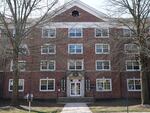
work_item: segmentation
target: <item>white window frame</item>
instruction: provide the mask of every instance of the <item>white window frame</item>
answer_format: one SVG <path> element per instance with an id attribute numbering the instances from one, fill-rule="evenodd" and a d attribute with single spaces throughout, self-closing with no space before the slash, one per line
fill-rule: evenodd
<path id="1" fill-rule="evenodd" d="M 138 60 L 126 60 L 126 71 L 140 71 L 141 69 L 140 61 Z M 132 62 L 132 69 L 134 67 L 133 64 L 133 62 L 139 62 L 139 69 L 137 70 L 131 69 L 127 69 L 127 64 L 128 62 Z"/>
<path id="2" fill-rule="evenodd" d="M 22 48 L 26 49 L 26 53 L 24 54 L 22 54 L 19 52 L 20 55 L 25 55 L 30 54 L 29 49 L 27 45 L 28 44 L 21 44 L 19 48 L 21 49 Z"/>
<path id="3" fill-rule="evenodd" d="M 68 54 L 83 54 L 83 44 L 78 44 L 80 43 L 76 44 L 68 44 Z M 75 46 L 76 49 L 76 46 L 81 46 L 81 53 L 76 52 L 78 51 L 72 52 L 70 52 L 70 46 Z"/>
<path id="4" fill-rule="evenodd" d="M 97 78 L 96 81 L 96 91 L 99 92 L 108 92 L 112 91 L 112 79 L 110 78 Z M 98 87 L 98 82 L 100 79 L 101 81 L 102 79 L 103 85 L 105 80 L 109 80 L 110 82 L 110 89 L 108 90 L 104 89 L 104 86 L 102 90 L 99 90 Z"/>
<path id="5" fill-rule="evenodd" d="M 109 28 L 95 28 L 95 37 L 98 38 L 109 38 L 109 31 L 110 33 Z M 100 36 L 96 36 L 96 30 L 98 29 L 102 31 L 104 29 L 106 29 L 108 33 L 108 36 L 102 36 L 104 35 Z"/>
<path id="6" fill-rule="evenodd" d="M 109 44 L 97 43 L 95 45 L 95 54 L 110 54 L 110 45 Z M 104 52 L 104 50 L 103 52 L 104 48 L 102 48 L 102 52 L 97 52 L 97 46 L 101 45 L 100 46 L 108 45 L 108 52 Z"/>
<path id="7" fill-rule="evenodd" d="M 78 27 L 74 27 L 74 28 L 68 28 L 68 37 L 71 38 L 82 38 L 83 36 L 83 28 Z M 70 36 L 70 32 L 71 34 L 70 30 L 73 29 L 81 29 L 81 36 Z M 75 33 L 76 33 L 76 32 L 75 31 Z"/>
<path id="8" fill-rule="evenodd" d="M 42 55 L 47 54 L 56 54 L 56 45 L 52 44 L 43 44 L 45 45 L 41 46 L 41 53 Z M 48 51 L 48 53 L 43 53 L 42 49 L 43 49 L 44 46 L 50 46 L 53 45 L 54 47 L 54 52 L 52 53 Z M 48 48 L 48 50 L 49 50 L 49 49 Z"/>
<path id="9" fill-rule="evenodd" d="M 56 38 L 56 28 L 44 27 L 42 29 L 42 38 Z M 54 36 L 44 36 L 43 34 L 45 29 L 51 29 L 55 30 L 55 32 Z"/>
<path id="10" fill-rule="evenodd" d="M 10 71 L 13 71 L 13 60 L 11 60 L 10 67 Z M 18 63 L 25 63 L 26 66 L 26 61 L 24 60 L 19 60 Z M 26 71 L 26 67 L 25 69 L 19 71 L 21 72 L 25 72 Z"/>
<path id="11" fill-rule="evenodd" d="M 39 90 L 41 92 L 51 92 L 55 91 L 55 79 L 51 79 L 45 78 L 47 79 L 40 79 Z M 47 82 L 47 86 L 48 86 L 48 80 L 53 80 L 54 82 L 54 86 L 53 90 L 47 90 L 49 89 L 45 90 L 42 90 L 41 87 L 41 82 L 42 80 L 46 80 Z M 48 87 L 47 87 L 47 88 L 48 88 Z"/>
<path id="12" fill-rule="evenodd" d="M 139 46 L 138 48 L 138 52 L 133 53 L 135 52 L 129 53 L 127 50 L 127 46 L 130 45 L 137 45 L 135 44 L 130 43 L 128 44 L 124 44 L 124 49 L 125 53 L 130 54 L 139 54 Z M 132 50 L 131 49 L 131 51 L 132 51 Z"/>
<path id="13" fill-rule="evenodd" d="M 11 83 L 10 85 L 10 81 L 14 80 L 13 79 L 9 79 L 8 91 L 10 92 L 14 91 L 10 89 Z M 19 92 L 23 92 L 24 90 L 24 79 L 19 79 L 20 82 L 20 80 L 23 81 L 23 87 L 22 85 L 23 89 L 21 90 L 19 90 Z M 19 82 L 18 81 L 18 83 L 19 83 Z"/>
<path id="14" fill-rule="evenodd" d="M 111 69 L 111 61 L 109 60 L 96 60 L 95 64 L 96 70 L 97 71 L 110 71 Z M 108 61 L 109 63 L 109 69 L 97 69 L 97 62 L 102 62 L 103 63 L 104 61 Z M 104 65 L 102 63 L 102 67 L 104 67 Z"/>
<path id="15" fill-rule="evenodd" d="M 135 85 L 136 87 L 135 82 L 136 80 L 140 80 L 140 83 L 141 83 L 141 79 L 139 78 L 131 78 L 127 79 L 127 87 L 128 91 L 137 92 L 141 92 L 142 88 L 141 86 L 141 89 L 137 90 L 139 89 L 135 89 Z M 134 89 L 133 90 L 129 89 L 129 84 L 128 84 L 130 80 L 133 80 L 134 82 L 133 86 L 134 84 Z M 140 84 L 140 85 L 141 85 L 141 84 Z"/>
<path id="16" fill-rule="evenodd" d="M 68 66 L 68 70 L 73 71 L 80 71 L 84 70 L 84 60 L 68 60 Z M 70 62 L 69 64 L 70 61 L 74 61 L 75 62 L 75 66 L 76 68 L 76 63 L 77 61 L 81 61 L 82 65 L 82 69 L 69 69 L 70 65 L 69 66 Z"/>
<path id="17" fill-rule="evenodd" d="M 131 29 L 127 28 L 123 28 L 123 37 L 128 38 L 132 37 L 133 36 L 132 33 Z M 124 33 L 125 35 L 125 30 L 129 30 L 129 34 L 130 33 L 129 35 L 131 36 L 125 36 Z"/>
<path id="18" fill-rule="evenodd" d="M 56 61 L 54 60 L 41 60 L 40 65 L 40 71 L 55 71 L 56 69 Z M 42 64 L 41 66 L 42 62 L 43 61 L 47 61 L 55 63 L 54 64 L 54 69 L 42 69 Z M 48 66 L 47 65 L 47 67 L 48 67 Z"/>

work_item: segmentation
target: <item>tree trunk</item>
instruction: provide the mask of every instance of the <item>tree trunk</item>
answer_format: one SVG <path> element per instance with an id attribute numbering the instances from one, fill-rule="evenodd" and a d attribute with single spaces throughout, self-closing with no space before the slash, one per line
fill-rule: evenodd
<path id="1" fill-rule="evenodd" d="M 150 102 L 150 95 L 149 97 L 150 93 L 149 90 L 150 92 L 149 87 L 149 76 L 148 78 L 149 74 L 149 73 L 145 71 L 141 71 L 140 75 L 141 77 L 141 82 L 142 86 L 140 87 L 142 87 L 141 98 L 141 103 L 142 105 L 149 104 Z"/>

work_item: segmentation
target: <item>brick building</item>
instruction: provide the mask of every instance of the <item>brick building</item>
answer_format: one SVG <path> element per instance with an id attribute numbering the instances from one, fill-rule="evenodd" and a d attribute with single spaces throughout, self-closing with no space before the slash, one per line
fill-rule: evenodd
<path id="1" fill-rule="evenodd" d="M 30 92 L 34 95 L 34 98 L 47 99 L 55 99 L 59 97 L 92 97 L 100 99 L 107 98 L 122 98 L 126 97 L 127 92 L 130 98 L 140 98 L 141 87 L 139 74 L 140 68 L 140 63 L 135 58 L 136 54 L 138 54 L 138 49 L 135 44 L 126 43 L 132 36 L 131 31 L 124 26 L 120 25 L 113 19 L 108 18 L 105 14 L 98 11 L 82 2 L 78 0 L 79 1 L 73 1 L 65 5 L 65 6 L 54 18 L 53 16 L 52 22 L 47 23 L 42 26 L 36 27 L 32 33 L 26 38 L 21 47 L 24 54 L 20 54 L 19 64 L 20 64 L 19 94 L 22 99 L 26 94 Z M 13 78 L 12 72 L 13 68 L 13 61 L 11 60 L 9 65 L 6 67 L 7 72 L 3 73 L 3 83 L 0 81 L 3 84 L 2 93 L 1 92 L 3 98 L 10 98 L 12 94 Z"/>

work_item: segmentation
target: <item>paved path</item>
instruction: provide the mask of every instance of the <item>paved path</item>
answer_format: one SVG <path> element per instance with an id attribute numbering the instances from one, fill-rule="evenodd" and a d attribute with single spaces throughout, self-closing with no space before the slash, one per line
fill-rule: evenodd
<path id="1" fill-rule="evenodd" d="M 64 107 L 61 113 L 92 113 L 86 103 L 67 103 Z"/>

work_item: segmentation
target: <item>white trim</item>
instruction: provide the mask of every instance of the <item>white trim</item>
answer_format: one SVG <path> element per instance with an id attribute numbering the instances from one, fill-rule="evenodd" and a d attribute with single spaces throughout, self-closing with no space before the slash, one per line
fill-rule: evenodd
<path id="1" fill-rule="evenodd" d="M 69 28 L 68 29 L 68 37 L 71 38 L 76 38 L 74 39 L 79 38 L 83 38 L 83 28 L 79 27 L 73 27 Z M 70 32 L 71 34 L 70 30 L 72 29 L 80 29 L 81 31 L 81 36 L 70 36 Z M 76 35 L 76 32 L 75 33 Z"/>
<path id="2" fill-rule="evenodd" d="M 45 78 L 47 79 L 40 79 L 39 90 L 41 92 L 51 92 L 55 91 L 55 79 L 51 79 Z M 41 90 L 41 82 L 42 80 L 46 80 L 47 82 L 47 87 L 48 85 L 48 80 L 53 80 L 54 82 L 54 86 L 53 90 L 47 90 L 49 89 L 45 90 Z"/>
<path id="3" fill-rule="evenodd" d="M 56 61 L 54 60 L 41 60 L 40 65 L 40 71 L 55 71 L 56 69 Z M 54 69 L 42 69 L 42 64 L 41 66 L 42 61 L 53 62 L 54 64 Z"/>
<path id="4" fill-rule="evenodd" d="M 41 47 L 41 55 L 48 54 L 56 54 L 56 45 L 52 44 L 45 43 L 47 44 L 43 44 Z M 51 46 L 51 44 L 54 48 L 54 53 L 52 53 L 48 51 L 48 53 L 43 53 L 42 50 L 44 46 Z M 48 49 L 49 51 L 49 48 Z"/>
<path id="5" fill-rule="evenodd" d="M 124 44 L 124 50 L 126 54 L 139 54 L 140 52 L 139 53 L 139 48 L 136 44 L 130 43 L 126 44 Z M 132 53 L 134 52 L 130 53 L 126 50 L 128 45 L 136 45 L 138 48 L 138 52 Z M 132 50 L 131 49 L 131 51 L 132 51 Z"/>
<path id="6" fill-rule="evenodd" d="M 10 82 L 10 81 L 14 79 L 9 79 L 8 91 L 10 92 L 14 91 L 10 89 L 10 85 L 11 87 Z M 19 79 L 20 82 L 20 80 L 23 81 L 23 87 L 22 85 L 23 89 L 21 90 L 19 90 L 19 92 L 23 92 L 24 90 L 24 79 Z M 18 83 L 19 85 L 19 82 Z"/>
<path id="7" fill-rule="evenodd" d="M 100 43 L 96 43 L 95 46 L 95 54 L 110 54 L 110 45 L 108 44 Z M 98 45 L 102 46 L 107 45 L 108 47 L 108 52 L 104 52 L 103 49 L 105 48 L 102 48 L 102 52 L 97 52 L 97 46 L 100 46 Z"/>
<path id="8" fill-rule="evenodd" d="M 54 27 L 45 26 L 43 27 L 42 28 L 42 36 L 40 37 L 45 38 L 51 38 L 49 39 L 53 38 L 52 39 L 55 38 L 56 38 L 56 28 Z M 51 36 L 43 36 L 43 30 L 45 29 L 51 29 L 55 30 L 55 33 L 53 37 Z"/>
<path id="9" fill-rule="evenodd" d="M 20 44 L 19 48 L 23 48 L 26 49 L 26 54 L 25 55 L 29 55 L 30 54 L 29 48 L 28 48 L 27 44 Z M 20 55 L 22 55 L 21 52 Z M 23 55 L 24 55 L 24 54 Z"/>
<path id="10" fill-rule="evenodd" d="M 98 27 L 94 29 L 95 31 L 95 37 L 98 38 L 109 38 L 109 33 L 110 31 L 108 27 L 106 28 L 101 28 L 103 27 L 98 28 Z M 100 29 L 102 31 L 104 29 L 106 29 L 108 33 L 108 36 L 96 36 L 96 29 Z"/>
<path id="11" fill-rule="evenodd" d="M 112 91 L 112 79 L 110 78 L 97 78 L 96 81 L 96 91 L 99 92 L 108 92 Z M 98 81 L 98 80 L 102 80 L 103 84 L 105 80 L 109 80 L 110 82 L 110 89 L 108 90 L 104 89 L 104 86 L 102 90 L 99 90 L 97 85 Z"/>
<path id="12" fill-rule="evenodd" d="M 68 44 L 68 54 L 83 54 L 83 44 L 79 43 L 76 43 L 72 44 Z M 77 51 L 74 52 L 76 53 L 71 53 L 70 50 L 70 46 L 74 45 L 76 49 L 76 46 L 81 46 L 81 53 L 77 53 Z"/>
<path id="13" fill-rule="evenodd" d="M 137 90 L 136 88 L 135 90 L 135 82 L 136 80 L 140 80 L 140 86 L 141 84 L 141 79 L 139 78 L 128 78 L 127 81 L 127 87 L 128 91 L 137 92 L 141 92 L 142 89 Z M 128 85 L 129 81 L 129 80 L 133 80 L 134 82 L 133 86 L 134 84 L 134 89 L 133 90 L 129 89 L 129 83 Z"/>
<path id="14" fill-rule="evenodd" d="M 111 61 L 109 60 L 96 60 L 95 64 L 96 70 L 97 71 L 111 71 Z M 104 61 L 108 61 L 109 63 L 109 69 L 97 69 L 97 62 L 102 62 L 102 66 Z M 103 65 L 102 67 L 104 67 Z"/>
<path id="15" fill-rule="evenodd" d="M 26 61 L 24 60 L 20 60 L 19 59 L 18 64 L 21 63 L 25 63 L 25 69 L 19 71 L 21 72 L 25 72 L 26 70 Z M 13 71 L 13 60 L 11 60 L 10 67 L 10 71 Z M 19 69 L 19 68 L 18 67 L 18 69 Z"/>
<path id="16" fill-rule="evenodd" d="M 81 85 L 81 81 L 74 81 L 70 82 L 70 96 L 72 97 L 76 97 L 81 96 Z M 75 95 L 71 95 L 71 84 L 74 83 L 75 87 L 75 91 L 76 91 L 77 82 L 78 83 L 80 84 L 80 95 L 76 95 L 76 94 Z M 76 93 L 78 93 L 76 92 L 74 92 Z"/>
<path id="17" fill-rule="evenodd" d="M 140 71 L 141 69 L 140 61 L 138 60 L 126 60 L 126 71 L 130 71 L 128 72 L 133 71 Z M 133 62 L 138 62 L 139 64 L 139 69 L 137 70 L 131 69 L 127 69 L 127 62 L 131 62 L 132 64 L 132 69 L 133 67 Z"/>
<path id="18" fill-rule="evenodd" d="M 68 60 L 68 70 L 73 71 L 80 71 L 84 70 L 84 60 L 83 59 L 81 60 Z M 75 68 L 76 68 L 76 63 L 77 61 L 81 61 L 82 65 L 82 69 L 74 69 L 69 69 L 69 61 L 74 61 L 75 63 Z"/>

